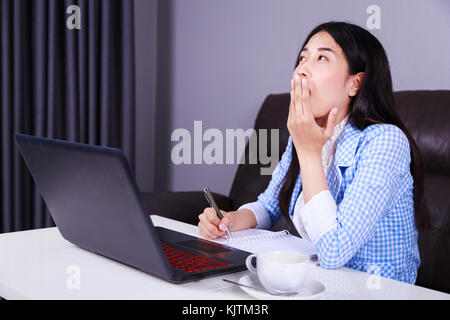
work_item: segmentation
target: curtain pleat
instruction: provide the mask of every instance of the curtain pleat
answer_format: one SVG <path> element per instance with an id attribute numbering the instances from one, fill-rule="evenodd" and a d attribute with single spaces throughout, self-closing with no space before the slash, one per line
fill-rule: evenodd
<path id="1" fill-rule="evenodd" d="M 134 81 L 134 55 L 133 0 L 0 0 L 0 36 L 1 48 L 0 75 L 0 101 L 1 105 L 0 120 L 1 147 L 0 152 L 1 209 L 0 232 L 6 232 L 54 226 L 53 221 L 27 168 L 14 143 L 13 133 L 22 133 L 77 142 L 121 148 L 129 160 L 130 166 L 134 171 L 135 145 L 134 118 L 135 114 Z M 79 5 L 81 14 L 81 30 L 69 30 L 65 24 L 70 15 L 66 11 L 70 5 Z"/>
<path id="2" fill-rule="evenodd" d="M 6 50 L 1 50 L 1 92 L 0 96 L 1 100 L 1 184 L 1 193 L 6 195 L 6 190 L 11 190 L 11 185 L 13 181 L 11 167 L 11 145 L 9 141 L 9 133 L 12 131 L 11 126 L 11 108 L 5 108 L 9 103 L 11 99 L 4 93 L 12 91 L 11 74 L 12 58 L 12 54 Z M 1 48 L 12 48 L 12 39 L 11 35 L 12 29 L 10 17 L 12 13 L 12 2 L 1 2 L 1 17 L 0 21 L 1 25 Z M 7 196 L 2 196 L 2 212 L 11 207 L 11 197 Z M 6 230 L 10 229 L 9 224 L 10 220 L 9 216 L 2 215 L 1 224 L 1 228 Z"/>

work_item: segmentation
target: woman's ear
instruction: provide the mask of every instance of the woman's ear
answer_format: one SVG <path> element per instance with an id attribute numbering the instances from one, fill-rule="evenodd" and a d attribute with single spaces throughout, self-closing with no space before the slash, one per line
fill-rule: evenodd
<path id="1" fill-rule="evenodd" d="M 348 93 L 348 94 L 350 97 L 355 96 L 358 92 L 361 86 L 363 80 L 364 74 L 364 72 L 361 72 L 354 75 L 351 75 L 350 83 L 350 87 Z"/>

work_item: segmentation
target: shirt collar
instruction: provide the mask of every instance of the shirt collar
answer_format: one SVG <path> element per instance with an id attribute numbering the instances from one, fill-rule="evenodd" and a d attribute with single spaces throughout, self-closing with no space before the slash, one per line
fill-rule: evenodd
<path id="1" fill-rule="evenodd" d="M 346 114 L 348 115 L 335 126 L 334 131 L 332 137 L 328 140 L 335 141 L 336 141 L 343 130 L 349 119 L 349 114 Z"/>
<path id="2" fill-rule="evenodd" d="M 327 140 L 324 145 L 322 149 L 321 154 L 322 161 L 324 168 L 326 174 L 334 156 L 336 143 L 337 140 L 345 127 L 345 126 L 348 121 L 349 117 L 348 113 L 347 116 L 339 123 L 334 127 L 334 129 L 332 137 Z"/>
<path id="3" fill-rule="evenodd" d="M 349 114 L 347 114 L 347 116 L 339 123 L 334 127 L 334 129 L 332 137 L 327 140 L 324 145 L 322 149 L 322 156 L 325 160 L 325 158 L 329 158 L 331 153 L 335 153 L 334 152 L 333 148 L 336 143 L 337 140 L 344 129 L 349 119 Z"/>

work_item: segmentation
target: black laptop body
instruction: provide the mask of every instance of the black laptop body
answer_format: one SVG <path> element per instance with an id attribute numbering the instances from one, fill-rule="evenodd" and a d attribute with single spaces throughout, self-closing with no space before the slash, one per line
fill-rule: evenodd
<path id="1" fill-rule="evenodd" d="M 15 134 L 16 143 L 61 235 L 70 242 L 82 248 L 134 267 L 154 276 L 176 283 L 181 283 L 207 277 L 245 270 L 245 260 L 250 253 L 210 241 L 153 225 L 147 208 L 143 201 L 125 155 L 120 149 L 64 141 L 20 134 Z"/>

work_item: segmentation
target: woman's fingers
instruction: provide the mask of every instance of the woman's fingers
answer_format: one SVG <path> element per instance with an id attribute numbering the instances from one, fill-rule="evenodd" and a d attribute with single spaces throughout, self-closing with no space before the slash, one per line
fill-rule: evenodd
<path id="1" fill-rule="evenodd" d="M 202 219 L 199 223 L 199 232 L 201 231 L 205 233 L 206 235 L 210 236 L 219 237 L 224 235 L 224 232 L 220 231 L 217 226 L 211 223 L 207 220 Z"/>
<path id="2" fill-rule="evenodd" d="M 227 226 L 228 227 L 230 231 L 231 230 L 233 222 L 233 218 L 232 213 L 223 213 L 223 218 L 220 222 L 218 228 L 223 232 L 225 232 Z"/>
<path id="3" fill-rule="evenodd" d="M 214 239 L 218 237 L 214 235 L 203 228 L 199 225 L 199 233 L 201 237 L 208 239 Z"/>
<path id="4" fill-rule="evenodd" d="M 207 238 L 212 239 L 219 237 L 224 236 L 225 232 L 221 231 L 218 226 L 220 222 L 221 222 L 213 208 L 209 207 L 204 210 L 203 213 L 199 215 L 199 222 L 198 226 L 200 235 Z M 222 213 L 226 213 L 223 210 Z"/>
<path id="5" fill-rule="evenodd" d="M 291 78 L 291 82 L 290 97 L 290 105 L 291 107 L 295 106 L 295 97 L 294 82 L 294 78 Z"/>
<path id="6" fill-rule="evenodd" d="M 293 115 L 294 110 L 295 106 L 295 99 L 294 82 L 294 78 L 291 78 L 291 82 L 290 97 L 290 102 L 288 114 L 288 125 L 290 120 Z"/>
<path id="7" fill-rule="evenodd" d="M 200 221 L 199 226 L 199 232 L 201 236 L 211 239 L 213 239 L 224 236 L 225 233 L 218 230 L 216 226 L 213 225 L 203 221 Z"/>
<path id="8" fill-rule="evenodd" d="M 300 77 L 301 76 L 295 75 L 294 87 L 295 97 L 295 108 L 297 116 L 301 116 L 303 114 L 302 95 L 302 91 Z"/>
<path id="9" fill-rule="evenodd" d="M 312 120 L 313 118 L 310 100 L 310 96 L 309 87 L 306 79 L 302 77 L 301 82 L 301 91 L 303 116 L 307 119 L 308 119 Z"/>
<path id="10" fill-rule="evenodd" d="M 205 220 L 206 218 L 211 223 L 218 226 L 220 221 L 220 220 L 217 215 L 215 210 L 211 207 L 207 207 L 209 208 L 205 208 L 202 214 Z M 199 217 L 200 219 L 200 216 Z"/>

